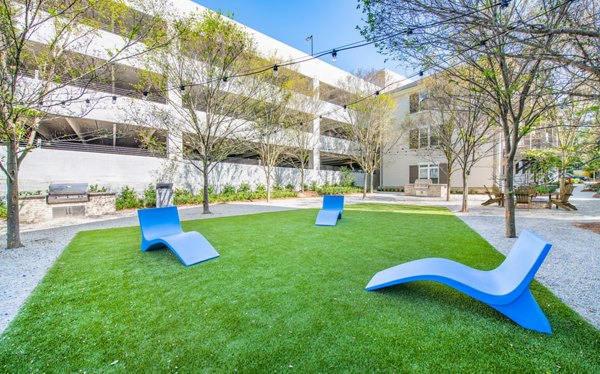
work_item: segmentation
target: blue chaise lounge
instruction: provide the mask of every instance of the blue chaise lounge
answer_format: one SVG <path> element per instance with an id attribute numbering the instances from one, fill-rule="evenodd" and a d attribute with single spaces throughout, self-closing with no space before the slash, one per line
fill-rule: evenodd
<path id="1" fill-rule="evenodd" d="M 335 196 L 325 195 L 323 198 L 323 208 L 319 212 L 316 220 L 315 225 L 322 226 L 336 226 L 338 219 L 342 218 L 344 203 L 344 196 Z"/>
<path id="2" fill-rule="evenodd" d="M 549 322 L 531 294 L 529 287 L 531 281 L 547 255 L 552 245 L 528 231 L 524 230 L 503 263 L 495 269 L 490 271 L 480 271 L 447 259 L 437 258 L 427 258 L 409 262 L 381 271 L 375 275 L 367 285 L 366 290 L 370 291 L 403 283 L 422 280 L 427 280 L 439 282 L 454 288 L 474 298 L 487 304 L 511 319 L 522 327 L 540 332 L 551 334 L 552 330 Z"/>
<path id="3" fill-rule="evenodd" d="M 138 210 L 138 215 L 142 237 L 141 250 L 146 251 L 157 248 L 166 246 L 172 250 L 185 266 L 189 266 L 218 257 L 219 255 L 213 247 L 202 235 L 197 232 L 183 232 L 180 222 L 177 208 L 173 206 L 169 207 L 146 209 Z"/>

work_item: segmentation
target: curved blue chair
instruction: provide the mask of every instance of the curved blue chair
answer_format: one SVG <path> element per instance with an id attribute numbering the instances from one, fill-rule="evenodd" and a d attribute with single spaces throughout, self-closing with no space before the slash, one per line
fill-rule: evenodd
<path id="1" fill-rule="evenodd" d="M 530 232 L 524 230 L 502 264 L 494 270 L 488 271 L 481 271 L 447 259 L 437 258 L 426 258 L 405 263 L 382 271 L 376 274 L 367 285 L 366 290 L 371 291 L 395 285 L 414 281 L 427 280 L 439 282 L 454 288 L 494 308 L 521 326 L 536 331 L 551 334 L 552 330 L 549 322 L 530 292 L 529 285 L 550 250 L 552 245 Z"/>
<path id="2" fill-rule="evenodd" d="M 344 203 L 344 195 L 337 196 L 325 195 L 323 198 L 323 209 L 319 211 L 315 224 L 319 226 L 336 226 L 338 219 L 342 218 Z"/>
<path id="3" fill-rule="evenodd" d="M 189 266 L 218 257 L 218 253 L 208 241 L 202 235 L 197 232 L 183 232 L 179 219 L 177 207 L 171 206 L 172 207 L 155 208 L 138 210 L 138 215 L 142 237 L 141 250 L 146 251 L 166 246 L 172 250 L 185 266 Z"/>

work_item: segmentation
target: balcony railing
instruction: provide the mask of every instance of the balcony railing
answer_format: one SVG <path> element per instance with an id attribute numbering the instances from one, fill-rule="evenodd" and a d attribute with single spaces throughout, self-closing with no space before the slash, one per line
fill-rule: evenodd
<path id="1" fill-rule="evenodd" d="M 115 86 L 107 84 L 80 79 L 74 79 L 68 82 L 68 85 L 78 87 L 84 88 L 87 90 L 93 90 L 106 93 L 117 96 L 122 96 L 146 100 L 163 104 L 166 103 L 166 97 L 161 93 L 149 92 L 145 95 L 137 90 Z M 38 79 L 38 77 L 35 70 L 27 69 L 20 69 L 20 75 L 31 78 Z"/>
<path id="2" fill-rule="evenodd" d="M 167 154 L 154 152 L 150 150 L 142 148 L 138 148 L 117 146 L 111 146 L 95 144 L 64 141 L 42 141 L 37 145 L 42 149 L 46 149 L 67 151 L 84 152 L 123 155 L 165 158 Z"/>

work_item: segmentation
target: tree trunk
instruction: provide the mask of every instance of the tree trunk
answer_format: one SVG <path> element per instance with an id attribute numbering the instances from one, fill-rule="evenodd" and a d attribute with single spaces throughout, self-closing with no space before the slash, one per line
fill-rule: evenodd
<path id="1" fill-rule="evenodd" d="M 302 193 L 306 192 L 304 190 L 304 180 L 305 168 L 302 166 L 300 169 L 300 192 Z"/>
<path id="2" fill-rule="evenodd" d="M 462 199 L 462 203 L 460 212 L 468 212 L 468 190 L 469 192 L 468 183 L 468 174 L 463 168 L 462 176 L 463 188 Z"/>
<path id="3" fill-rule="evenodd" d="M 446 201 L 450 201 L 451 189 L 451 177 L 452 171 L 453 173 L 452 167 L 450 162 L 448 162 L 447 171 L 447 186 L 446 197 Z M 464 169 L 463 171 L 463 176 L 464 174 Z"/>
<path id="4" fill-rule="evenodd" d="M 371 171 L 369 175 L 370 177 L 370 191 L 371 195 L 373 193 L 374 177 L 374 171 L 372 171 L 372 173 Z"/>
<path id="5" fill-rule="evenodd" d="M 560 191 L 564 191 L 564 190 L 566 183 L 565 178 L 566 168 L 566 164 L 565 159 L 566 161 L 565 155 L 563 150 L 561 160 L 561 165 L 559 179 L 559 187 Z"/>
<path id="6" fill-rule="evenodd" d="M 367 185 L 368 173 L 364 172 L 363 190 L 363 194 L 362 198 L 364 199 L 366 198 L 367 190 Z"/>
<path id="7" fill-rule="evenodd" d="M 514 157 L 506 156 L 505 159 L 506 162 L 504 166 L 505 170 L 505 184 L 504 182 L 505 190 L 505 236 L 511 238 L 516 237 L 515 209 L 514 198 L 514 166 L 513 168 Z"/>
<path id="8" fill-rule="evenodd" d="M 14 141 L 9 141 L 7 144 L 6 168 L 8 173 L 7 182 L 7 248 L 10 249 L 18 248 L 23 246 L 21 242 L 20 233 L 19 208 L 19 194 L 18 177 L 19 167 L 17 157 L 18 159 L 18 142 Z"/>
<path id="9" fill-rule="evenodd" d="M 207 164 L 205 161 L 202 173 L 203 177 L 203 214 L 211 214 L 209 203 L 209 184 L 208 177 Z"/>
<path id="10" fill-rule="evenodd" d="M 271 178 L 270 173 L 271 175 L 271 171 L 269 167 L 267 167 L 266 169 L 265 167 L 266 177 L 266 182 L 267 198 L 267 202 L 270 202 L 271 200 Z"/>

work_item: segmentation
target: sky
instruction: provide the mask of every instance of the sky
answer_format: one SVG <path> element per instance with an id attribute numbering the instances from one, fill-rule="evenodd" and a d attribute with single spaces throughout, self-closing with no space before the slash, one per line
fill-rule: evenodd
<path id="1" fill-rule="evenodd" d="M 361 10 L 357 9 L 357 0 L 192 0 L 197 3 L 213 10 L 232 13 L 234 20 L 293 47 L 310 54 L 310 41 L 306 41 L 306 36 L 313 35 L 313 47 L 315 54 L 351 43 L 364 40 L 355 26 L 366 24 L 362 21 L 363 15 Z M 330 55 L 322 57 L 323 60 L 349 72 L 359 69 L 379 69 L 386 68 L 406 76 L 412 73 L 412 68 L 407 70 L 396 61 L 385 62 L 386 57 L 378 53 L 372 45 L 362 47 L 338 53 L 337 61 L 333 63 Z"/>

